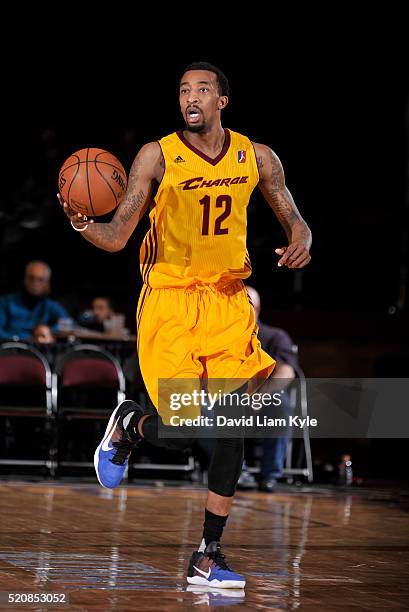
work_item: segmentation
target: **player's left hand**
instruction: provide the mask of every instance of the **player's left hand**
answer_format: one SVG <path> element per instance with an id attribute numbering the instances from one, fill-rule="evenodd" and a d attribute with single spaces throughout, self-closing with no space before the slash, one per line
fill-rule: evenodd
<path id="1" fill-rule="evenodd" d="M 281 256 L 277 264 L 279 267 L 286 266 L 292 269 L 298 269 L 302 268 L 310 262 L 311 258 L 308 247 L 301 241 L 294 241 L 287 247 L 283 247 L 275 249 L 275 253 L 280 256 Z"/>

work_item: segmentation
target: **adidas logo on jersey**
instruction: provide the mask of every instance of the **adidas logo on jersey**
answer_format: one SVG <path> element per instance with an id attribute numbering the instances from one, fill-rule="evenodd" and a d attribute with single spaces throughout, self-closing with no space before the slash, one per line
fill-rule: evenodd
<path id="1" fill-rule="evenodd" d="M 185 160 L 179 155 L 175 158 L 174 162 L 178 163 L 183 162 L 185 162 Z"/>

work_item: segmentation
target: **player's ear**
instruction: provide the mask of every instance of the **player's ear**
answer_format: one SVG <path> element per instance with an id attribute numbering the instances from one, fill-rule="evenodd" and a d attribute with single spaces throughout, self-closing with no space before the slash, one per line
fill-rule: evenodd
<path id="1" fill-rule="evenodd" d="M 221 110 L 222 110 L 227 106 L 228 102 L 228 97 L 226 96 L 222 96 L 219 98 L 218 105 L 218 109 Z"/>

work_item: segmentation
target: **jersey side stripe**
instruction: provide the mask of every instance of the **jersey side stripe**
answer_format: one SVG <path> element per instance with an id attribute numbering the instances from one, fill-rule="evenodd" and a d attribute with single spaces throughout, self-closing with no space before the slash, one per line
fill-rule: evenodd
<path id="1" fill-rule="evenodd" d="M 140 315 L 141 311 L 145 297 L 145 295 L 147 287 L 145 285 L 142 290 L 143 292 L 143 294 L 140 303 L 137 313 L 137 322 L 139 325 Z"/>
<path id="2" fill-rule="evenodd" d="M 152 227 L 153 233 L 154 249 L 152 262 L 147 273 L 146 280 L 146 281 L 149 286 L 149 276 L 152 269 L 156 261 L 158 249 L 158 241 L 156 229 L 156 221 L 154 217 Z"/>
<path id="3" fill-rule="evenodd" d="M 147 282 L 146 281 L 148 270 L 152 260 L 153 253 L 152 232 L 150 229 L 148 234 L 149 248 L 149 256 L 148 261 L 143 273 L 143 280 L 145 284 Z"/>
<path id="4" fill-rule="evenodd" d="M 141 321 L 146 297 L 150 295 L 152 289 L 145 285 L 144 292 L 141 301 L 141 305 L 139 311 L 137 326 L 137 352 L 139 349 L 140 323 Z"/>
<path id="5" fill-rule="evenodd" d="M 148 237 L 148 233 L 145 237 L 144 242 L 145 252 L 143 264 L 141 264 L 141 273 L 143 280 L 144 278 L 144 272 L 146 268 L 147 267 L 145 267 L 149 258 L 150 253 L 149 250 Z"/>

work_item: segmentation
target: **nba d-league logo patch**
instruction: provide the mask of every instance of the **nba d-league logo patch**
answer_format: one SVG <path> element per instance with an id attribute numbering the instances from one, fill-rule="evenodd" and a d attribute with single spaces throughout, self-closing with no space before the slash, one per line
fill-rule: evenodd
<path id="1" fill-rule="evenodd" d="M 246 150 L 239 150 L 238 153 L 238 163 L 245 163 L 246 161 Z"/>

